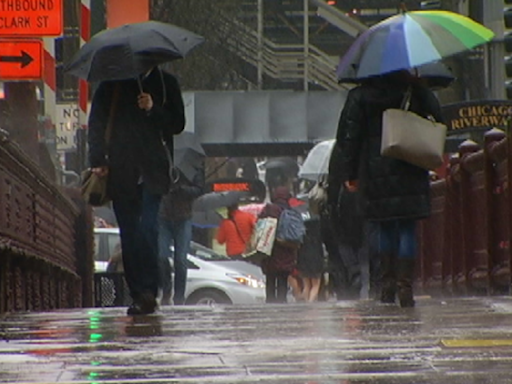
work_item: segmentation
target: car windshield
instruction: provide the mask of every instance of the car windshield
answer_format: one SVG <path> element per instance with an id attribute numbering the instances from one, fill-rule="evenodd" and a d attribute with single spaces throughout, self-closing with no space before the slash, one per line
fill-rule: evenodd
<path id="1" fill-rule="evenodd" d="M 232 260 L 228 256 L 222 255 L 217 253 L 213 250 L 195 242 L 191 242 L 190 250 L 191 254 L 203 260 L 209 261 Z"/>

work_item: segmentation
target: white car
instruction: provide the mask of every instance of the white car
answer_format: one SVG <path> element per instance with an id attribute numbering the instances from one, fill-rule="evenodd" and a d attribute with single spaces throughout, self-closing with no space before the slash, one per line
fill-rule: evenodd
<path id="1" fill-rule="evenodd" d="M 188 272 L 185 299 L 185 304 L 244 304 L 263 303 L 265 299 L 265 285 L 264 276 L 259 267 L 244 261 L 233 260 L 195 242 L 191 242 L 191 251 L 188 257 Z M 109 260 L 115 248 L 120 242 L 118 228 L 95 228 L 94 232 L 95 246 L 95 272 L 106 272 Z"/>

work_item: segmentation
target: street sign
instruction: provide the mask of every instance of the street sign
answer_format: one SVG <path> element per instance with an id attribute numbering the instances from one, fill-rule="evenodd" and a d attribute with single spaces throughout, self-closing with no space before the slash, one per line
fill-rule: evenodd
<path id="1" fill-rule="evenodd" d="M 57 151 L 62 152 L 68 151 L 76 149 L 76 132 L 80 125 L 79 122 L 79 109 L 77 104 L 56 104 L 56 111 L 55 119 L 56 123 L 56 147 Z"/>
<path id="2" fill-rule="evenodd" d="M 7 80 L 34 80 L 41 79 L 43 74 L 42 67 L 42 59 L 43 51 L 42 42 L 37 40 L 0 40 L 0 81 Z"/>
<path id="3" fill-rule="evenodd" d="M 61 35 L 63 31 L 63 17 L 62 0 L 2 0 L 0 3 L 0 36 L 29 36 L 36 37 Z"/>

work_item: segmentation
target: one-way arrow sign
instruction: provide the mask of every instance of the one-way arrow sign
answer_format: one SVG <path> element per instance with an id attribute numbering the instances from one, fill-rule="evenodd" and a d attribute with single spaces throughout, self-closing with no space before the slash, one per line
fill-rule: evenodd
<path id="1" fill-rule="evenodd" d="M 23 68 L 30 64 L 30 63 L 34 61 L 32 57 L 27 53 L 25 51 L 21 51 L 21 55 L 19 56 L 0 56 L 0 62 L 20 63 L 21 64 L 21 68 Z"/>
<path id="2" fill-rule="evenodd" d="M 34 80 L 42 78 L 42 42 L 38 40 L 8 40 L 0 39 L 0 79 L 19 80 Z"/>

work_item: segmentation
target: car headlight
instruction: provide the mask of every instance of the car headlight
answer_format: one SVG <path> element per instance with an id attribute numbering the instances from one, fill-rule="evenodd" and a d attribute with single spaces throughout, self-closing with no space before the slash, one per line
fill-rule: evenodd
<path id="1" fill-rule="evenodd" d="M 254 277 L 250 275 L 236 274 L 227 273 L 226 275 L 231 278 L 235 280 L 241 284 L 254 288 L 264 288 L 266 283 L 262 280 Z"/>

